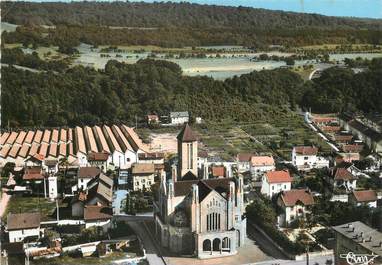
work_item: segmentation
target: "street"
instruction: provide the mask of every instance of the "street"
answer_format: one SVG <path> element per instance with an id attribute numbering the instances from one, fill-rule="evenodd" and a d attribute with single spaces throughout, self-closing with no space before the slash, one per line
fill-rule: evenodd
<path id="1" fill-rule="evenodd" d="M 146 252 L 147 259 L 150 265 L 165 265 L 165 263 L 161 257 L 159 253 L 159 250 L 157 250 L 153 242 L 153 240 L 150 236 L 145 226 L 142 221 L 131 221 L 128 223 L 133 230 L 134 230 L 138 237 L 141 239 Z"/>

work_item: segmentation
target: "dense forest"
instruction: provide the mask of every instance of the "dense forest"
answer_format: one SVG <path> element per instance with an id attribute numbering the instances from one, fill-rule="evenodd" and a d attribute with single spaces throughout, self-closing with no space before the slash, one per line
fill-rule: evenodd
<path id="1" fill-rule="evenodd" d="M 277 28 L 281 26 L 286 28 L 313 27 L 325 29 L 343 28 L 354 29 L 382 29 L 382 21 L 373 19 L 362 19 L 331 17 L 315 14 L 310 14 L 276 11 L 246 7 L 234 7 L 193 4 L 184 2 L 180 3 L 162 2 L 151 3 L 137 2 L 71 2 L 65 3 L 53 2 L 43 3 L 4 1 L 1 5 L 1 13 L 3 21 L 21 25 L 29 24 L 54 26 L 59 24 L 74 25 L 91 25 L 125 27 L 163 27 L 222 28 Z"/>
<path id="2" fill-rule="evenodd" d="M 241 45 L 263 49 L 269 45 L 298 46 L 330 43 L 343 44 L 361 43 L 382 44 L 382 20 L 329 17 L 315 14 L 308 14 L 266 10 L 243 7 L 231 7 L 202 5 L 186 3 L 167 3 L 92 2 L 46 3 L 13 2 L 1 2 L 1 12 L 3 21 L 23 25 L 17 32 L 3 34 L 3 43 L 26 42 L 38 44 L 62 44 L 73 47 L 80 42 L 96 45 L 156 45 L 164 47 L 177 47 L 207 45 Z M 48 25 L 53 27 L 38 27 L 42 25 Z"/>
<path id="3" fill-rule="evenodd" d="M 182 75 L 180 67 L 176 64 L 164 61 L 145 59 L 131 65 L 110 60 L 103 71 L 79 66 L 68 68 L 60 74 L 44 71 L 37 73 L 9 67 L 2 68 L 2 124 L 14 127 L 21 126 L 56 126 L 82 124 L 92 124 L 103 122 L 133 121 L 136 115 L 141 118 L 148 113 L 166 114 L 170 111 L 188 110 L 193 115 L 216 121 L 226 119 L 241 121 L 250 121 L 267 118 L 271 115 L 281 115 L 296 106 L 312 107 L 316 111 L 337 111 L 350 107 L 367 112 L 382 111 L 382 60 L 373 60 L 370 66 L 370 70 L 357 74 L 348 69 L 333 68 L 326 70 L 321 77 L 313 82 L 305 82 L 296 74 L 286 69 L 264 70 L 221 81 L 206 77 L 190 77 Z"/>

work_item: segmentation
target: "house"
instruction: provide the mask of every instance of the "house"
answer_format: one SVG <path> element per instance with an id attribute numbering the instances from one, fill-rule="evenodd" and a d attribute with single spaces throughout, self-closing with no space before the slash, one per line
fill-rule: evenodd
<path id="1" fill-rule="evenodd" d="M 353 174 L 348 168 L 342 167 L 335 167 L 330 170 L 330 176 L 329 181 L 335 189 L 336 188 L 343 188 L 347 191 L 350 191 L 356 189 L 356 184 L 358 177 Z"/>
<path id="2" fill-rule="evenodd" d="M 296 219 L 305 218 L 306 214 L 310 213 L 309 208 L 310 206 L 314 205 L 314 200 L 313 196 L 309 190 L 301 189 L 294 189 L 287 191 L 282 191 L 277 201 L 277 203 L 280 207 L 282 209 L 282 213 L 279 217 L 279 226 L 287 226 Z"/>
<path id="3" fill-rule="evenodd" d="M 87 189 L 76 194 L 71 201 L 72 216 L 84 218 L 84 210 L 86 206 L 96 205 L 101 206 L 105 206 L 109 207 L 112 205 L 113 197 L 113 187 L 114 183 L 112 179 L 102 173 L 96 177 L 89 181 L 87 185 Z"/>
<path id="4" fill-rule="evenodd" d="M 238 171 L 241 173 L 250 171 L 251 167 L 251 157 L 254 155 L 251 153 L 239 153 L 238 155 L 237 153 L 236 159 Z"/>
<path id="5" fill-rule="evenodd" d="M 26 185 L 25 185 L 27 190 L 31 190 L 33 194 L 44 194 L 45 198 L 47 194 L 46 183 L 46 175 L 44 171 L 43 171 L 41 167 L 27 167 L 25 168 L 24 169 L 24 173 L 22 177 L 23 180 Z"/>
<path id="6" fill-rule="evenodd" d="M 359 259 L 363 259 L 364 261 L 359 262 L 352 264 L 382 264 L 382 233 L 370 227 L 359 221 L 355 221 L 357 222 L 353 222 L 332 227 L 332 229 L 335 233 L 335 238 L 334 257 L 335 259 L 334 264 L 339 265 L 350 265 L 346 258 L 348 253 L 352 253 L 356 254 Z M 366 257 L 369 261 L 365 261 Z"/>
<path id="7" fill-rule="evenodd" d="M 264 172 L 271 171 L 275 170 L 275 162 L 272 156 L 252 156 L 250 160 L 250 164 L 251 174 L 254 175 L 263 174 Z"/>
<path id="8" fill-rule="evenodd" d="M 329 167 L 329 160 L 326 159 L 322 157 L 317 156 L 318 150 L 318 148 L 311 146 L 298 146 L 293 148 L 292 153 L 292 163 L 298 170 L 302 171 L 306 171 L 310 170 L 314 168 L 320 168 Z"/>
<path id="9" fill-rule="evenodd" d="M 109 153 L 105 151 L 100 151 L 102 152 L 91 152 L 88 154 L 88 158 L 87 158 L 89 166 L 92 167 L 97 167 L 101 169 L 104 173 L 108 169 Z"/>
<path id="10" fill-rule="evenodd" d="M 140 191 L 142 191 L 151 189 L 151 185 L 154 184 L 155 180 L 155 165 L 151 163 L 134 163 L 132 166 L 131 170 L 132 180 L 132 187 L 134 191 L 142 190 Z"/>
<path id="11" fill-rule="evenodd" d="M 159 123 L 159 119 L 158 115 L 152 114 L 150 114 L 146 116 L 147 125 L 148 124 L 157 124 Z"/>
<path id="12" fill-rule="evenodd" d="M 21 242 L 25 240 L 36 239 L 40 239 L 43 235 L 43 230 L 40 226 L 40 213 L 19 213 L 17 214 L 9 213 L 7 219 L 7 229 L 9 237 L 9 242 L 12 243 L 17 242 Z"/>
<path id="13" fill-rule="evenodd" d="M 289 171 L 285 170 L 281 170 L 283 171 L 270 171 L 265 173 L 262 179 L 262 182 L 261 193 L 271 197 L 276 194 L 282 191 L 287 191 L 291 189 L 291 184 L 293 180 L 291 176 L 290 175 Z"/>
<path id="14" fill-rule="evenodd" d="M 80 167 L 78 171 L 77 178 L 78 181 L 77 186 L 78 190 L 83 190 L 87 189 L 87 185 L 89 181 L 98 176 L 101 172 L 101 170 L 97 167 Z"/>
<path id="15" fill-rule="evenodd" d="M 189 122 L 189 114 L 186 110 L 185 112 L 170 112 L 170 123 L 173 125 L 181 125 Z"/>
<path id="16" fill-rule="evenodd" d="M 85 206 L 84 211 L 84 215 L 85 227 L 86 229 L 94 226 L 101 227 L 105 233 L 111 226 L 112 213 L 112 209 L 113 208 L 109 207 L 94 205 L 88 205 L 90 206 Z"/>
<path id="17" fill-rule="evenodd" d="M 145 163 L 160 164 L 164 164 L 164 153 L 158 152 L 152 152 L 150 153 L 139 153 L 138 156 L 139 163 Z"/>
<path id="18" fill-rule="evenodd" d="M 213 165 L 211 168 L 211 174 L 212 178 L 225 178 L 226 176 L 226 168 L 222 165 Z"/>
<path id="19" fill-rule="evenodd" d="M 356 138 L 363 141 L 368 147 L 372 152 L 382 153 L 382 133 L 375 128 L 369 125 L 371 122 L 367 124 L 358 117 L 353 116 L 352 114 L 346 113 L 342 113 L 339 117 L 341 126 L 342 126 L 347 130 L 351 132 Z"/>
<path id="20" fill-rule="evenodd" d="M 377 192 L 373 190 L 360 190 L 356 191 L 354 190 L 349 196 L 349 202 L 350 202 L 357 206 L 365 205 L 370 207 L 375 208 L 377 207 L 377 202 L 378 198 L 377 196 Z"/>

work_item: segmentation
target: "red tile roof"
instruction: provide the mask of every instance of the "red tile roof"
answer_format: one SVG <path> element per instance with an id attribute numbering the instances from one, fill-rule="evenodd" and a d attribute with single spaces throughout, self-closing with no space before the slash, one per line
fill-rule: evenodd
<path id="1" fill-rule="evenodd" d="M 281 195 L 281 199 L 283 202 L 285 206 L 289 207 L 294 206 L 298 203 L 301 203 L 306 206 L 315 204 L 314 203 L 314 199 L 312 195 L 309 190 L 299 189 L 293 189 L 295 190 L 283 191 Z"/>
<path id="2" fill-rule="evenodd" d="M 266 176 L 268 183 L 279 183 L 288 182 L 292 182 L 293 180 L 290 175 L 289 171 L 284 171 L 270 171 L 266 173 Z"/>
<path id="3" fill-rule="evenodd" d="M 40 226 L 40 214 L 38 213 L 21 213 L 17 214 L 9 213 L 7 220 L 8 230 L 16 230 L 25 229 L 36 228 Z"/>
<path id="4" fill-rule="evenodd" d="M 240 153 L 238 154 L 237 155 L 237 160 L 240 162 L 248 162 L 252 159 L 250 158 L 254 155 L 251 153 Z"/>
<path id="5" fill-rule="evenodd" d="M 360 191 L 353 191 L 353 193 L 352 193 L 354 197 L 357 202 L 369 202 L 376 201 L 377 199 L 377 195 L 376 191 L 372 190 L 364 190 Z"/>
<path id="6" fill-rule="evenodd" d="M 341 131 L 341 127 L 339 126 L 325 126 L 321 127 L 321 130 L 325 132 L 337 132 Z"/>
<path id="7" fill-rule="evenodd" d="M 78 172 L 78 178 L 93 178 L 97 176 L 101 173 L 101 170 L 99 168 L 95 167 L 80 167 L 79 171 Z"/>
<path id="8" fill-rule="evenodd" d="M 298 146 L 294 148 L 296 153 L 302 155 L 317 155 L 318 151 L 318 148 L 310 146 Z"/>
<path id="9" fill-rule="evenodd" d="M 212 169 L 212 173 L 213 177 L 224 177 L 225 175 L 225 167 L 223 166 L 213 166 Z"/>
<path id="10" fill-rule="evenodd" d="M 342 149 L 344 152 L 357 153 L 358 153 L 362 151 L 364 147 L 364 145 L 352 144 L 354 145 L 344 145 L 343 144 Z"/>
<path id="11" fill-rule="evenodd" d="M 275 164 L 275 162 L 272 156 L 252 156 L 251 161 L 252 166 L 274 166 Z"/>
<path id="12" fill-rule="evenodd" d="M 111 219 L 112 217 L 112 208 L 108 207 L 100 206 L 86 206 L 84 210 L 84 217 L 85 221 L 98 220 L 104 220 Z"/>
<path id="13" fill-rule="evenodd" d="M 107 160 L 109 157 L 109 153 L 105 152 L 92 152 L 88 154 L 88 161 L 107 161 Z"/>
<path id="14" fill-rule="evenodd" d="M 352 180 L 359 179 L 355 176 L 345 168 L 336 168 L 334 174 L 334 179 L 337 180 Z"/>
<path id="15" fill-rule="evenodd" d="M 31 168 L 26 168 L 23 176 L 23 180 L 43 180 L 44 178 L 44 176 L 41 168 L 39 167 L 29 167 Z"/>

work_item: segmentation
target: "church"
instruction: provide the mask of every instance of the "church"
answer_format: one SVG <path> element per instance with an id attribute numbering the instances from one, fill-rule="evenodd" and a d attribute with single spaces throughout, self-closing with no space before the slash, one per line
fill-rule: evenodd
<path id="1" fill-rule="evenodd" d="M 246 235 L 246 220 L 244 216 L 243 189 L 243 181 L 242 177 L 232 178 L 204 178 L 198 175 L 197 161 L 198 147 L 198 139 L 188 124 L 185 125 L 177 137 L 178 145 L 178 163 L 172 167 L 171 177 L 167 181 L 166 176 L 162 176 L 157 200 L 154 205 L 155 231 L 161 246 L 173 254 L 193 256 L 203 259 L 234 255 L 243 243 Z"/>

